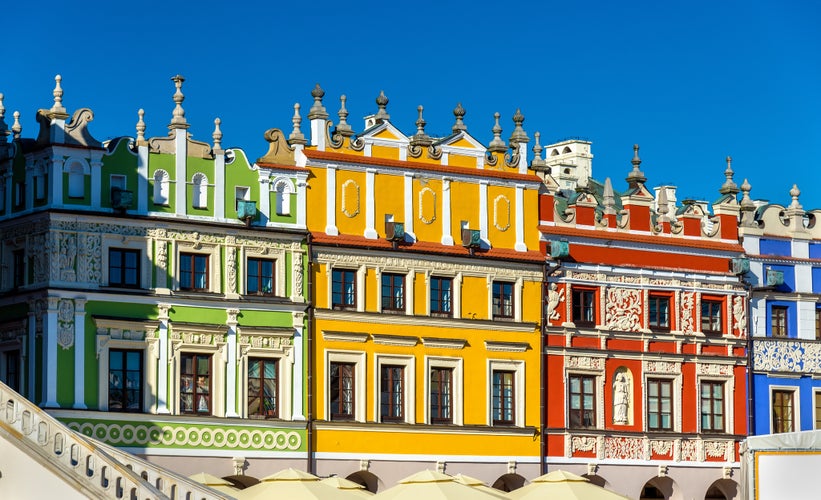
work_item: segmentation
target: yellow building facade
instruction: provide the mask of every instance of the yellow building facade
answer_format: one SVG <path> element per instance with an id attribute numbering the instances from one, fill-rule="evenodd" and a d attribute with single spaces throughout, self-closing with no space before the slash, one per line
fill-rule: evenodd
<path id="1" fill-rule="evenodd" d="M 324 92 L 317 86 L 308 116 L 311 130 L 310 144 L 301 136 L 299 115 L 288 142 L 297 145 L 298 163 L 309 169 L 307 225 L 311 235 L 311 299 L 314 306 L 312 359 L 313 391 L 313 446 L 317 474 L 339 473 L 356 479 L 392 483 L 414 470 L 437 467 L 482 478 L 491 484 L 511 472 L 533 477 L 539 473 L 540 439 L 540 315 L 544 256 L 539 252 L 538 207 L 540 179 L 529 173 L 525 162 L 527 139 L 518 110 L 509 146 L 502 139 L 497 115 L 492 144 L 484 146 L 466 131 L 461 105 L 456 108 L 452 134 L 441 139 L 425 135 L 421 106 L 415 135 L 404 135 L 389 119 L 386 96 L 377 97 L 378 113 L 366 119 L 366 129 L 357 135 L 347 123 L 344 98 L 335 126 L 321 102 Z"/>

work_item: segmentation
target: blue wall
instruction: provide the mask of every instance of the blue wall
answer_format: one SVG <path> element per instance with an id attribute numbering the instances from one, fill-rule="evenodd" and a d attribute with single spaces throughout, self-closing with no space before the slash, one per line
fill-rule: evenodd
<path id="1" fill-rule="evenodd" d="M 766 303 L 766 336 L 771 338 L 772 334 L 771 330 L 772 324 L 772 307 L 776 306 L 787 307 L 787 328 L 788 338 L 798 338 L 797 317 L 797 306 L 796 302 L 784 301 L 768 301 Z"/>
<path id="2" fill-rule="evenodd" d="M 800 418 L 795 431 L 812 430 L 814 426 L 814 388 L 821 388 L 821 380 L 815 380 L 810 377 L 792 378 L 779 378 L 756 373 L 753 377 L 754 393 L 755 431 L 750 434 L 760 435 L 771 433 L 771 417 L 772 413 L 770 395 L 770 386 L 774 385 L 784 387 L 795 387 L 798 388 L 793 401 L 797 403 Z"/>
<path id="3" fill-rule="evenodd" d="M 784 256 L 788 257 L 791 256 L 791 244 L 790 240 L 783 240 L 761 239 L 759 242 L 759 251 L 761 255 L 771 255 Z"/>

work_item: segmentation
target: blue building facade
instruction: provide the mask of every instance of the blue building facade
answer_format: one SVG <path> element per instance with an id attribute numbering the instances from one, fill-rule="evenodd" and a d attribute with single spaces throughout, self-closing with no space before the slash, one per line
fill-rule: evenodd
<path id="1" fill-rule="evenodd" d="M 801 431 L 821 428 L 821 226 L 817 222 L 821 211 L 805 211 L 799 202 L 800 191 L 794 185 L 790 192 L 792 200 L 788 206 L 752 202 L 749 196 L 750 186 L 742 186 L 743 194 L 740 233 L 745 250 L 750 260 L 750 272 L 746 275 L 751 288 L 751 369 L 750 378 L 751 410 L 750 435 Z"/>

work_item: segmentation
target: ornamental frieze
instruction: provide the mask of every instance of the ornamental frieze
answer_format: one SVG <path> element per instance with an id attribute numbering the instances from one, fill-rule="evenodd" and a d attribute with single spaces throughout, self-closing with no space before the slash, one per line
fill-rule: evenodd
<path id="1" fill-rule="evenodd" d="M 570 368 L 596 370 L 604 370 L 604 359 L 599 357 L 579 356 L 568 356 L 566 359 L 566 367 Z"/>
<path id="2" fill-rule="evenodd" d="M 790 341 L 756 340 L 753 347 L 753 366 L 755 370 L 779 372 L 821 373 L 821 344 L 806 342 Z"/>
<path id="3" fill-rule="evenodd" d="M 681 363 L 668 361 L 643 361 L 643 372 L 648 373 L 680 374 L 681 370 Z"/>
<path id="4" fill-rule="evenodd" d="M 732 376 L 733 366 L 731 365 L 712 363 L 697 363 L 697 374 L 702 375 L 711 375 Z"/>
<path id="5" fill-rule="evenodd" d="M 606 326 L 609 330 L 626 331 L 636 332 L 641 330 L 641 291 L 636 289 L 614 288 L 609 288 L 607 292 Z"/>
<path id="6" fill-rule="evenodd" d="M 700 461 L 698 449 L 698 441 L 694 440 L 680 440 L 680 446 L 679 459 L 682 461 Z"/>
<path id="7" fill-rule="evenodd" d="M 616 437 L 606 437 L 604 447 L 605 459 L 627 459 L 644 460 L 644 438 Z"/>
<path id="8" fill-rule="evenodd" d="M 686 292 L 681 294 L 681 304 L 680 330 L 686 334 L 692 334 L 694 331 L 694 326 L 695 292 Z"/>
<path id="9" fill-rule="evenodd" d="M 670 455 L 673 449 L 673 441 L 655 440 L 650 440 L 650 450 L 652 454 L 659 455 Z"/>
<path id="10" fill-rule="evenodd" d="M 571 452 L 582 451 L 586 451 L 588 452 L 596 450 L 597 441 L 597 437 L 587 436 L 573 436 L 571 443 Z"/>
<path id="11" fill-rule="evenodd" d="M 541 280 L 542 276 L 541 271 L 527 271 L 519 269 L 506 269 L 497 267 L 474 265 L 458 265 L 444 261 L 413 259 L 415 258 L 384 257 L 369 255 L 357 255 L 320 252 L 315 260 L 319 263 L 375 267 L 376 268 L 411 269 L 440 271 L 461 272 L 478 275 L 491 275 L 502 277 L 516 278 L 521 277 L 526 280 Z"/>

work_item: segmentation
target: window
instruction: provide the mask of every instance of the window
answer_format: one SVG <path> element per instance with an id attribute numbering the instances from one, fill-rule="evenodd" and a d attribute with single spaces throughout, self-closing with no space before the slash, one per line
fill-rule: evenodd
<path id="1" fill-rule="evenodd" d="M 388 365 L 387 364 L 380 367 L 380 417 L 383 422 L 390 421 L 403 421 L 404 417 L 404 366 Z"/>
<path id="2" fill-rule="evenodd" d="M 821 391 L 815 391 L 814 394 L 815 416 L 815 429 L 821 429 Z"/>
<path id="3" fill-rule="evenodd" d="M 25 203 L 25 182 L 17 182 L 14 184 L 16 193 L 15 194 L 15 207 L 24 207 Z"/>
<path id="4" fill-rule="evenodd" d="M 701 324 L 702 332 L 709 333 L 722 333 L 722 302 L 714 300 L 702 300 L 701 305 Z"/>
<path id="5" fill-rule="evenodd" d="M 512 319 L 514 316 L 514 309 L 513 292 L 514 284 L 507 282 L 494 282 L 492 286 L 492 306 L 493 318 L 499 318 Z"/>
<path id="6" fill-rule="evenodd" d="M 331 420 L 353 420 L 355 417 L 355 363 L 342 363 L 332 362 L 330 365 L 330 416 Z"/>
<path id="7" fill-rule="evenodd" d="M 239 211 L 238 210 L 240 200 L 250 200 L 250 189 L 247 187 L 241 187 L 237 186 L 239 187 L 235 187 L 235 210 Z"/>
<path id="8" fill-rule="evenodd" d="M 70 166 L 68 170 L 68 196 L 71 198 L 84 198 L 85 177 L 82 165 L 75 163 Z"/>
<path id="9" fill-rule="evenodd" d="M 651 295 L 649 298 L 648 311 L 648 315 L 649 327 L 654 330 L 670 331 L 670 326 L 669 305 L 670 301 L 668 297 Z"/>
<path id="10" fill-rule="evenodd" d="M 142 394 L 143 382 L 142 378 L 143 354 L 141 350 L 133 350 L 111 349 L 109 353 L 108 384 L 108 405 L 109 411 L 128 412 L 142 412 Z"/>
<path id="11" fill-rule="evenodd" d="M 271 359 L 250 358 L 248 364 L 248 417 L 253 418 L 279 418 L 279 389 L 278 360 Z"/>
<path id="12" fill-rule="evenodd" d="M 815 339 L 817 340 L 821 340 L 821 309 L 816 308 L 815 311 Z"/>
<path id="13" fill-rule="evenodd" d="M 275 186 L 275 206 L 277 215 L 290 215 L 291 195 L 291 188 L 288 182 L 282 181 Z"/>
<path id="14" fill-rule="evenodd" d="M 246 288 L 247 294 L 268 295 L 274 295 L 274 277 L 275 261 L 270 259 L 248 258 L 247 263 L 247 279 Z"/>
<path id="15" fill-rule="evenodd" d="M 110 248 L 108 264 L 109 276 L 108 282 L 110 286 L 114 286 L 134 288 L 139 287 L 139 281 L 140 271 L 139 267 L 140 254 L 139 250 L 131 250 L 114 248 Z"/>
<path id="16" fill-rule="evenodd" d="M 35 200 L 41 200 L 45 199 L 46 195 L 45 186 L 45 175 L 43 172 L 39 172 L 34 178 L 35 186 Z"/>
<path id="17" fill-rule="evenodd" d="M 4 370 L 4 382 L 14 391 L 20 392 L 20 370 L 21 358 L 19 349 L 6 351 L 2 353 Z"/>
<path id="18" fill-rule="evenodd" d="M 579 289 L 572 289 L 572 308 L 573 322 L 578 326 L 594 326 L 596 320 L 595 315 L 596 311 L 595 300 L 595 293 L 593 290 Z"/>
<path id="19" fill-rule="evenodd" d="M 13 266 L 12 287 L 17 288 L 26 285 L 25 274 L 25 250 L 19 249 L 12 253 Z"/>
<path id="20" fill-rule="evenodd" d="M 771 309 L 771 337 L 788 337 L 787 314 L 787 307 L 779 306 L 773 306 Z"/>
<path id="21" fill-rule="evenodd" d="M 430 371 L 429 390 L 430 422 L 434 424 L 449 424 L 453 423 L 453 369 L 440 367 L 431 367 Z"/>
<path id="22" fill-rule="evenodd" d="M 789 390 L 772 390 L 772 419 L 773 433 L 794 432 L 794 422 L 793 391 Z"/>
<path id="23" fill-rule="evenodd" d="M 394 312 L 405 312 L 405 275 L 401 274 L 383 273 L 381 277 L 382 295 L 382 307 L 383 311 Z"/>
<path id="24" fill-rule="evenodd" d="M 667 431 L 672 430 L 672 394 L 673 382 L 670 380 L 656 379 L 647 379 L 647 429 L 658 431 Z"/>
<path id="25" fill-rule="evenodd" d="M 492 373 L 492 421 L 493 425 L 515 425 L 515 372 L 503 370 L 494 370 Z"/>
<path id="26" fill-rule="evenodd" d="M 357 296 L 356 289 L 356 271 L 352 270 L 338 269 L 333 269 L 332 274 L 332 308 L 337 309 L 355 309 Z"/>
<path id="27" fill-rule="evenodd" d="M 110 187 L 113 191 L 113 189 L 126 190 L 126 176 L 122 175 L 110 175 Z"/>
<path id="28" fill-rule="evenodd" d="M 452 316 L 452 279 L 450 278 L 431 276 L 430 281 L 430 309 L 431 315 L 448 317 Z"/>
<path id="29" fill-rule="evenodd" d="M 163 170 L 155 170 L 153 177 L 154 182 L 153 189 L 153 201 L 155 205 L 169 205 L 169 174 Z"/>
<path id="30" fill-rule="evenodd" d="M 701 385 L 701 431 L 724 432 L 724 382 L 719 382 L 703 381 Z"/>
<path id="31" fill-rule="evenodd" d="M 193 208 L 207 208 L 207 195 L 208 179 L 203 173 L 196 173 L 192 179 L 192 204 Z"/>
<path id="32" fill-rule="evenodd" d="M 192 254 L 180 253 L 180 290 L 203 291 L 207 291 L 209 286 L 208 279 L 208 272 L 209 256 L 201 254 Z"/>
<path id="33" fill-rule="evenodd" d="M 211 402 L 211 356 L 203 354 L 182 354 L 180 360 L 180 413 L 195 414 L 211 414 L 212 407 Z"/>
<path id="34" fill-rule="evenodd" d="M 570 409 L 569 422 L 571 428 L 589 428 L 596 427 L 595 403 L 596 399 L 595 392 L 595 376 L 575 375 L 569 375 L 569 391 Z"/>

